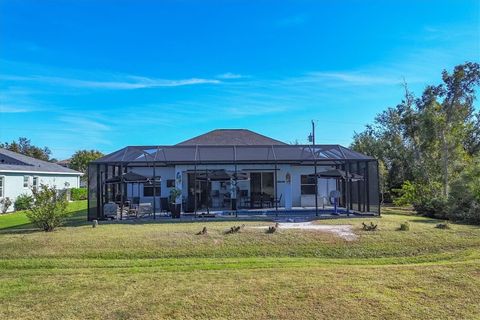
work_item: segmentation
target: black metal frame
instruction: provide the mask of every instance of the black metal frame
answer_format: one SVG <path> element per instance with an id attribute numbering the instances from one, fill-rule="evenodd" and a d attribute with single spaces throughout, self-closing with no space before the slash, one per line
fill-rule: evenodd
<path id="1" fill-rule="evenodd" d="M 359 163 L 365 163 L 365 171 L 355 173 L 365 175 L 363 196 L 360 191 L 360 183 L 357 184 L 357 199 L 359 211 L 370 212 L 371 206 L 370 196 L 373 188 L 379 192 L 379 176 L 377 160 L 338 145 L 283 145 L 261 146 L 200 146 L 140 146 L 127 147 L 90 163 L 89 168 L 95 169 L 96 173 L 95 181 L 96 185 L 96 216 L 91 212 L 93 197 L 88 196 L 89 220 L 103 217 L 104 185 L 101 172 L 106 173 L 106 180 L 108 176 L 108 168 L 112 165 L 114 174 L 117 167 L 120 172 L 127 172 L 127 168 L 138 167 L 153 167 L 154 181 L 156 180 L 156 168 L 161 167 L 166 167 L 183 164 L 194 166 L 194 186 L 197 186 L 197 172 L 198 166 L 205 166 L 208 175 L 208 165 L 234 165 L 236 174 L 240 164 L 259 165 L 273 164 L 275 200 L 277 199 L 278 181 L 277 172 L 279 164 L 289 164 L 305 166 L 313 166 L 316 175 L 318 166 L 342 166 L 347 173 L 352 171 L 352 164 L 356 163 L 356 171 L 360 171 Z M 342 184 L 344 188 L 344 204 L 348 214 L 353 209 L 352 181 L 346 181 Z M 370 170 L 368 165 L 374 161 L 377 183 L 375 188 L 370 183 Z M 154 182 L 153 207 L 153 217 L 156 218 L 156 186 Z M 315 203 L 315 214 L 318 215 L 318 186 L 316 182 Z M 121 185 L 121 190 L 122 214 L 125 192 L 125 188 Z M 197 202 L 195 194 L 194 207 L 195 217 L 197 214 Z M 378 213 L 380 216 L 380 199 L 378 195 Z M 278 203 L 275 201 L 275 211 L 278 216 Z M 238 204 L 234 209 L 236 217 L 238 215 Z M 89 174 L 89 192 L 91 187 L 91 178 Z M 188 157 L 188 153 L 193 151 L 192 157 Z M 258 154 L 262 151 L 264 152 L 263 156 Z M 215 160 L 215 154 L 219 156 Z M 103 165 L 104 171 L 100 170 Z M 231 151 L 231 158 L 228 156 Z M 363 201 L 363 211 L 361 206 Z"/>

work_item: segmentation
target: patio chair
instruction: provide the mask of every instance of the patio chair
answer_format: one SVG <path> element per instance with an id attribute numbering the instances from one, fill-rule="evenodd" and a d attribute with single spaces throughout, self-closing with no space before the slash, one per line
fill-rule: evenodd
<path id="1" fill-rule="evenodd" d="M 279 198 L 275 199 L 272 201 L 274 206 L 279 206 L 283 195 L 282 193 Z"/>

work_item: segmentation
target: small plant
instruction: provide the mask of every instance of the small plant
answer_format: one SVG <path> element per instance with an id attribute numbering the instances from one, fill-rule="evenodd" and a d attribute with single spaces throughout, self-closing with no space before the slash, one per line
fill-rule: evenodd
<path id="1" fill-rule="evenodd" d="M 182 192 L 180 189 L 176 188 L 172 188 L 170 191 L 170 209 L 172 216 L 172 218 L 180 218 L 181 212 L 181 203 L 177 203 L 178 198 L 181 196 Z"/>
<path id="2" fill-rule="evenodd" d="M 443 222 L 445 223 L 440 223 L 436 224 L 435 228 L 442 229 L 451 229 L 450 223 L 447 221 Z"/>
<path id="3" fill-rule="evenodd" d="M 408 222 L 403 222 L 402 224 L 401 222 L 399 229 L 397 230 L 402 231 L 408 231 L 410 230 L 410 226 Z"/>
<path id="4" fill-rule="evenodd" d="M 177 198 L 181 196 L 182 192 L 180 189 L 176 188 L 172 188 L 170 191 L 170 202 L 172 203 L 176 203 L 177 199 Z"/>
<path id="5" fill-rule="evenodd" d="M 14 204 L 14 207 L 16 211 L 22 210 L 26 210 L 30 209 L 33 203 L 33 196 L 26 194 L 22 194 L 17 197 Z"/>
<path id="6" fill-rule="evenodd" d="M 230 228 L 230 229 L 225 232 L 225 234 L 232 234 L 237 233 L 242 230 L 245 226 L 244 224 L 241 226 L 234 226 Z"/>
<path id="7" fill-rule="evenodd" d="M 58 193 L 55 187 L 50 187 L 46 185 L 42 185 L 37 189 L 33 191 L 33 195 L 34 201 L 32 206 L 26 214 L 30 221 L 39 228 L 47 232 L 53 231 L 57 227 L 63 224 L 64 221 L 68 214 L 66 210 L 68 202 L 67 201 L 65 192 Z"/>
<path id="8" fill-rule="evenodd" d="M 373 222 L 369 222 L 371 223 L 369 225 L 364 223 L 363 221 L 362 224 L 363 227 L 361 228 L 365 231 L 375 231 L 377 228 L 377 224 L 373 224 Z"/>
<path id="9" fill-rule="evenodd" d="M 203 235 L 207 234 L 207 228 L 205 227 L 203 227 L 203 229 L 197 233 L 195 234 L 198 235 Z"/>
<path id="10" fill-rule="evenodd" d="M 270 233 L 275 233 L 277 230 L 279 226 L 277 222 L 274 226 L 269 226 L 266 232 L 267 233 L 272 234 Z"/>
<path id="11" fill-rule="evenodd" d="M 5 197 L 0 200 L 0 212 L 3 214 L 5 214 L 8 210 L 12 204 L 12 202 L 9 197 Z"/>

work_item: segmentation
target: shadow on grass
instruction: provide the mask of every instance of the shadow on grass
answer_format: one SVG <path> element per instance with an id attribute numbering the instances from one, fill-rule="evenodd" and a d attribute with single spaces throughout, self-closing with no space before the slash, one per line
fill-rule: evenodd
<path id="1" fill-rule="evenodd" d="M 442 222 L 446 220 L 443 220 L 437 219 L 431 218 L 427 219 L 411 219 L 407 221 L 414 223 L 432 224 L 437 224 Z"/>

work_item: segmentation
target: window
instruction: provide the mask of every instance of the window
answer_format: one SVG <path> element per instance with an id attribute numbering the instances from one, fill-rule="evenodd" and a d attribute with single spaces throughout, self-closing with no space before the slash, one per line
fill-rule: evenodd
<path id="1" fill-rule="evenodd" d="M 154 195 L 154 188 L 153 184 L 145 184 L 144 187 L 144 191 L 143 193 L 144 197 L 153 197 Z M 155 196 L 160 196 L 161 193 L 160 184 L 158 181 L 155 185 Z"/>
<path id="2" fill-rule="evenodd" d="M 28 188 L 29 186 L 29 176 L 24 176 L 23 179 L 23 186 L 24 188 Z"/>
<path id="3" fill-rule="evenodd" d="M 5 177 L 1 176 L 0 176 L 0 198 L 3 198 L 4 196 L 5 179 Z"/>
<path id="4" fill-rule="evenodd" d="M 301 194 L 304 195 L 313 195 L 316 193 L 315 190 L 315 185 L 316 179 L 314 175 L 301 175 Z"/>
<path id="5" fill-rule="evenodd" d="M 173 179 L 168 179 L 167 178 L 166 183 L 167 188 L 171 188 L 175 187 L 175 180 Z"/>
<path id="6" fill-rule="evenodd" d="M 33 189 L 36 190 L 37 190 L 38 186 L 38 177 L 33 177 Z"/>

